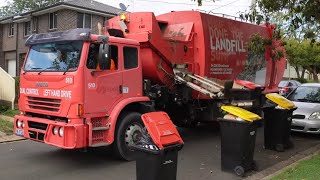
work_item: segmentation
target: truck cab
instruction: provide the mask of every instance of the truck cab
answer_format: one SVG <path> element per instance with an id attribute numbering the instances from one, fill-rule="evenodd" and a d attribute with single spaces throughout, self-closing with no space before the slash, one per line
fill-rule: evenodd
<path id="1" fill-rule="evenodd" d="M 142 89 L 142 71 L 139 56 L 139 43 L 133 40 L 91 34 L 89 29 L 75 29 L 70 31 L 33 35 L 27 40 L 26 44 L 30 47 L 21 71 L 19 106 L 21 114 L 16 116 L 14 130 L 17 135 L 30 139 L 66 149 L 90 147 L 113 144 L 113 132 L 115 128 L 115 120 L 120 113 L 120 109 L 116 107 L 120 105 L 124 106 L 138 98 L 141 101 L 149 99 L 143 96 Z M 112 113 L 116 117 L 110 118 Z"/>

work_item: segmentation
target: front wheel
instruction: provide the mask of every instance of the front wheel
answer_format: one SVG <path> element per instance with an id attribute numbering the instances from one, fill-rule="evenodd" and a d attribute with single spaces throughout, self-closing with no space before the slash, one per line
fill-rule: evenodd
<path id="1" fill-rule="evenodd" d="M 136 112 L 127 112 L 129 113 L 125 113 L 120 116 L 117 125 L 115 135 L 115 140 L 113 145 L 114 153 L 118 158 L 125 160 L 130 161 L 134 160 L 134 152 L 127 148 L 131 145 L 133 145 L 137 144 L 140 139 L 141 138 L 144 126 L 142 121 L 141 118 L 141 114 Z"/>

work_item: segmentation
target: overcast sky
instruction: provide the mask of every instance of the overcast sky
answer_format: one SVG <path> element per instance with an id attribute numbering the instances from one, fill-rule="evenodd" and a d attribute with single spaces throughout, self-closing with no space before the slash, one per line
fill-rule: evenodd
<path id="1" fill-rule="evenodd" d="M 119 3 L 121 2 L 129 6 L 127 10 L 132 12 L 135 11 L 151 11 L 156 13 L 154 14 L 160 14 L 172 11 L 185 10 L 199 9 L 207 11 L 212 11 L 216 13 L 221 13 L 236 16 L 238 16 L 237 12 L 242 12 L 248 9 L 252 0 L 216 0 L 216 2 L 212 2 L 212 0 L 203 0 L 203 6 L 199 7 L 198 8 L 197 3 L 191 0 L 96 0 L 98 1 L 115 7 L 119 7 Z M 5 5 L 8 0 L 0 0 L 0 6 Z"/>

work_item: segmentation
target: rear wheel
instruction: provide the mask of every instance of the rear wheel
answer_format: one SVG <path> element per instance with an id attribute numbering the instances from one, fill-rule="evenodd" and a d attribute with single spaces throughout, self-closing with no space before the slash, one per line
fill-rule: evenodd
<path id="1" fill-rule="evenodd" d="M 118 123 L 116 129 L 115 136 L 115 140 L 113 146 L 114 150 L 114 154 L 119 158 L 125 160 L 130 161 L 134 159 L 134 152 L 129 149 L 129 146 L 137 144 L 141 137 L 144 126 L 142 121 L 141 118 L 141 114 L 136 112 L 129 112 L 122 114 L 119 118 Z"/>

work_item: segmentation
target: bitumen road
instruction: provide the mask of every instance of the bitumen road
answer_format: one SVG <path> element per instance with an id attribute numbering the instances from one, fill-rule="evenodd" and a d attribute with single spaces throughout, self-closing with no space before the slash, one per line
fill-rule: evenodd
<path id="1" fill-rule="evenodd" d="M 75 150 L 65 150 L 28 140 L 0 144 L 0 180 L 80 180 L 84 179 L 129 180 L 135 180 L 135 162 L 124 162 L 113 158 L 110 148 L 106 148 L 90 149 L 86 152 Z M 232 173 L 221 171 L 220 159 L 221 155 L 220 146 L 220 132 L 213 126 L 205 125 L 192 129 L 181 129 L 179 130 L 184 141 L 185 145 L 179 153 L 179 157 L 177 177 L 178 180 L 234 179 L 241 179 Z M 257 162 L 260 170 L 265 169 L 287 159 L 300 152 L 318 144 L 320 136 L 316 135 L 307 135 L 295 133 L 291 136 L 295 145 L 294 148 L 281 153 L 270 150 L 263 149 L 263 129 L 259 127 L 258 131 L 254 158 Z M 253 171 L 246 174 L 251 175 L 256 173 Z"/>

